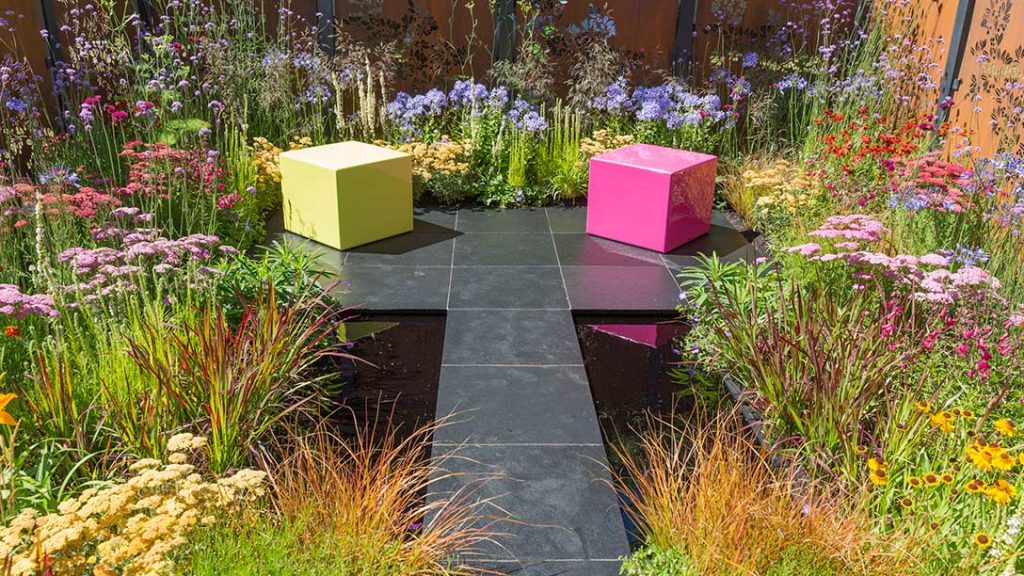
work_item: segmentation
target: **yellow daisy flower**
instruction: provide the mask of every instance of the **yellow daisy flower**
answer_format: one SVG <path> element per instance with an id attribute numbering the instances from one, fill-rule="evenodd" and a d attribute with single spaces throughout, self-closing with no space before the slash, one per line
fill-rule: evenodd
<path id="1" fill-rule="evenodd" d="M 997 433 L 1007 437 L 1014 437 L 1018 432 L 1012 421 L 1008 419 L 999 419 L 994 422 L 994 426 Z"/>

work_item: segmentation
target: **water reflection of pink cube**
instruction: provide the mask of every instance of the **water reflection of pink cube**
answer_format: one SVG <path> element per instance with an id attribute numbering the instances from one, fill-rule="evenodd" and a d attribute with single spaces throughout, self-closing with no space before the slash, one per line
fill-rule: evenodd
<path id="1" fill-rule="evenodd" d="M 590 164 L 586 233 L 664 253 L 668 252 L 708 232 L 710 227 L 717 162 L 717 156 L 645 144 L 635 144 L 592 157 Z"/>

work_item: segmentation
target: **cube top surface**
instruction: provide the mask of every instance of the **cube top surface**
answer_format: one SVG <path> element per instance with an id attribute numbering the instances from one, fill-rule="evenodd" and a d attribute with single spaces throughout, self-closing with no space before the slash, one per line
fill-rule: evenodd
<path id="1" fill-rule="evenodd" d="M 707 154 L 646 144 L 633 144 L 595 156 L 591 160 L 641 168 L 653 171 L 671 174 L 701 163 L 717 160 L 716 156 Z"/>
<path id="2" fill-rule="evenodd" d="M 284 152 L 280 156 L 332 170 L 338 170 L 383 161 L 407 157 L 406 153 L 356 141 L 347 141 L 337 143 Z"/>

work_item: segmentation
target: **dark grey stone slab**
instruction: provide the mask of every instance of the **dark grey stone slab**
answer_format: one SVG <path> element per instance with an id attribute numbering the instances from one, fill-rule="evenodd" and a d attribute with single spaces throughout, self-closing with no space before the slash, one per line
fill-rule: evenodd
<path id="1" fill-rule="evenodd" d="M 450 308 L 569 309 L 559 267 L 506 267 L 488 266 L 486 267 L 457 267 L 453 269 Z"/>
<path id="2" fill-rule="evenodd" d="M 351 265 L 397 265 L 420 266 L 450 266 L 452 259 L 454 235 L 412 232 L 369 244 L 349 250 L 345 263 Z"/>
<path id="3" fill-rule="evenodd" d="M 555 233 L 554 239 L 560 264 L 564 266 L 651 266 L 664 267 L 664 263 L 659 253 L 601 238 L 594 237 L 586 234 L 563 234 Z"/>
<path id="4" fill-rule="evenodd" d="M 567 311 L 529 310 L 450 310 L 447 316 L 443 364 L 499 365 L 574 365 L 583 363 L 571 314 Z"/>
<path id="5" fill-rule="evenodd" d="M 387 266 L 351 265 L 344 267 L 340 273 L 324 282 L 337 283 L 332 292 L 344 305 L 361 309 L 386 310 L 446 310 L 451 269 L 447 267 Z"/>
<path id="6" fill-rule="evenodd" d="M 546 209 L 551 231 L 555 233 L 585 233 L 586 229 L 586 207 L 550 207 Z"/>
<path id="7" fill-rule="evenodd" d="M 727 262 L 737 262 L 742 261 L 749 264 L 754 262 L 758 256 L 757 251 L 754 244 L 748 244 L 727 255 L 723 256 L 722 259 Z"/>
<path id="8" fill-rule="evenodd" d="M 478 510 L 483 521 L 497 522 L 490 527 L 497 533 L 494 544 L 481 544 L 476 551 L 480 560 L 514 560 L 527 564 L 538 561 L 565 560 L 616 559 L 628 554 L 628 546 L 617 498 L 609 483 L 611 475 L 603 465 L 605 454 L 603 446 L 465 446 L 454 448 L 434 445 L 434 456 L 454 453 L 455 457 L 443 460 L 440 465 L 451 474 L 437 481 L 427 499 L 447 497 L 460 491 L 473 490 L 472 501 L 484 502 Z"/>
<path id="9" fill-rule="evenodd" d="M 572 308 L 576 311 L 674 311 L 678 303 L 680 289 L 669 270 L 665 267 L 571 267 L 565 266 L 562 270 Z"/>
<path id="10" fill-rule="evenodd" d="M 709 233 L 694 240 L 664 255 L 665 259 L 669 266 L 677 268 L 692 265 L 697 255 L 716 253 L 720 256 L 727 255 L 750 243 L 743 233 L 733 228 L 712 224 Z"/>
<path id="11" fill-rule="evenodd" d="M 546 231 L 526 234 L 486 234 L 468 233 L 456 238 L 454 266 L 556 266 L 558 262 L 551 236 Z"/>
<path id="12" fill-rule="evenodd" d="M 544 209 L 540 208 L 532 209 L 512 209 L 500 210 L 478 209 L 464 209 L 459 211 L 456 229 L 461 232 L 474 233 L 510 233 L 549 232 L 548 220 Z"/>
<path id="13" fill-rule="evenodd" d="M 452 209 L 415 207 L 413 212 L 414 218 L 414 225 L 421 226 L 419 223 L 429 223 L 447 229 L 454 230 L 457 210 Z"/>
<path id="14" fill-rule="evenodd" d="M 714 210 L 712 213 L 711 223 L 714 225 L 726 227 L 735 229 L 736 227 L 726 214 L 725 212 L 718 210 Z"/>
<path id="15" fill-rule="evenodd" d="M 622 562 L 618 560 L 610 560 L 608 561 L 559 561 L 526 563 L 518 562 L 484 562 L 471 564 L 480 576 L 493 576 L 497 574 L 512 576 L 619 576 Z"/>
<path id="16" fill-rule="evenodd" d="M 434 443 L 521 444 L 601 444 L 602 440 L 585 371 L 581 366 L 534 367 L 457 366 L 442 366 L 436 412 L 439 418 L 451 416 L 448 422 L 434 434 Z"/>

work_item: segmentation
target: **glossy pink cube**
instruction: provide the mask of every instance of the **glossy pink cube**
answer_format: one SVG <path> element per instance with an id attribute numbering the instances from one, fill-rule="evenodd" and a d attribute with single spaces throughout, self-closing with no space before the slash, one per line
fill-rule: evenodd
<path id="1" fill-rule="evenodd" d="M 635 144 L 592 157 L 590 164 L 587 221 L 586 229 L 589 234 L 665 253 L 707 233 L 710 227 L 717 162 L 717 156 L 645 144 Z"/>

